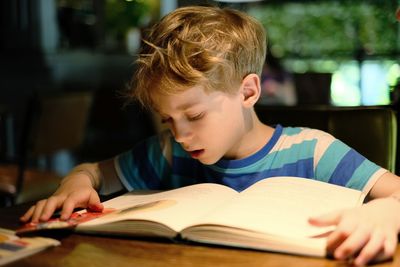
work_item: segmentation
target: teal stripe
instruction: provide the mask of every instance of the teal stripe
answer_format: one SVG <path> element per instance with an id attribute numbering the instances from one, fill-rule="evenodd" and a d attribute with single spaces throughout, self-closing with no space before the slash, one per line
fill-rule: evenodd
<path id="1" fill-rule="evenodd" d="M 149 163 L 150 161 L 153 166 L 156 174 L 158 178 L 164 179 L 169 176 L 167 174 L 171 173 L 171 168 L 167 160 L 163 154 L 161 149 L 160 140 L 154 141 L 150 139 L 145 143 L 148 147 L 147 151 L 148 153 L 148 157 Z"/>
<path id="2" fill-rule="evenodd" d="M 135 189 L 147 188 L 146 184 L 144 183 L 145 182 L 141 179 L 136 178 L 139 177 L 138 169 L 136 168 L 136 164 L 132 163 L 132 160 L 131 151 L 121 154 L 118 158 L 118 163 L 125 180 Z M 132 177 L 137 177 L 133 180 Z"/>
<path id="3" fill-rule="evenodd" d="M 180 144 L 174 141 L 171 141 L 172 143 L 173 157 L 177 157 L 190 158 L 189 154 L 184 150 Z"/>
<path id="4" fill-rule="evenodd" d="M 316 138 L 313 140 L 307 140 L 302 142 L 298 144 L 294 144 L 290 147 L 286 149 L 272 153 L 271 152 L 273 160 L 274 159 L 273 163 L 271 167 L 273 169 L 280 168 L 285 165 L 287 164 L 294 163 L 301 160 L 312 158 L 314 157 L 314 148 L 317 142 Z"/>
<path id="5" fill-rule="evenodd" d="M 282 135 L 291 136 L 296 135 L 302 132 L 305 129 L 303 129 L 299 127 L 284 127 L 283 130 Z"/>
<path id="6" fill-rule="evenodd" d="M 348 146 L 336 139 L 327 149 L 323 156 L 321 158 L 316 167 L 315 172 L 317 179 L 324 182 L 329 182 L 329 180 L 335 170 L 337 166 L 345 155 L 347 154 L 350 149 Z"/>
<path id="7" fill-rule="evenodd" d="M 347 187 L 359 190 L 363 190 L 363 189 L 367 183 L 374 173 L 380 169 L 380 167 L 374 163 L 366 159 L 365 159 L 355 171 L 352 176 L 347 183 L 346 186 Z"/>

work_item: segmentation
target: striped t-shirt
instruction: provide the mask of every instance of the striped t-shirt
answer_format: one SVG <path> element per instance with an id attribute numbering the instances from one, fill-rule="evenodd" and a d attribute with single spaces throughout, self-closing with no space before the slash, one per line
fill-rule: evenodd
<path id="1" fill-rule="evenodd" d="M 329 134 L 319 130 L 295 127 L 284 127 L 277 125 L 271 139 L 266 141 L 265 146 L 253 155 L 242 159 L 234 160 L 222 159 L 211 165 L 205 165 L 195 159 L 191 158 L 173 138 L 168 131 L 145 140 L 129 151 L 120 155 L 115 158 L 115 166 L 121 181 L 128 190 L 141 189 L 171 189 L 197 183 L 207 182 L 224 184 L 238 191 L 242 191 L 259 180 L 271 177 L 282 176 L 291 176 L 308 178 L 322 181 L 363 191 L 368 191 L 373 184 L 386 170 L 373 163 L 353 149 Z"/>

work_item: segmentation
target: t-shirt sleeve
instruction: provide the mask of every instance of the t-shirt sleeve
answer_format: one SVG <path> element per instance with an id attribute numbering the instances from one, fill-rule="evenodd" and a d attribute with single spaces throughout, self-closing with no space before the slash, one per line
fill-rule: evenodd
<path id="1" fill-rule="evenodd" d="M 315 164 L 315 178 L 330 183 L 355 189 L 368 193 L 377 179 L 387 172 L 387 171 L 366 158 L 358 152 L 341 141 L 335 138 L 329 134 L 325 134 L 323 138 L 320 138 L 315 149 L 315 156 L 318 160 Z"/>
<path id="2" fill-rule="evenodd" d="M 149 138 L 137 144 L 134 148 L 119 155 L 114 158 L 115 168 L 119 178 L 128 191 L 131 191 L 136 189 L 155 190 L 162 189 L 163 177 L 167 177 L 170 176 L 170 164 L 165 153 L 169 153 L 168 148 L 170 145 L 167 138 L 165 138 L 165 134 L 161 134 Z"/>

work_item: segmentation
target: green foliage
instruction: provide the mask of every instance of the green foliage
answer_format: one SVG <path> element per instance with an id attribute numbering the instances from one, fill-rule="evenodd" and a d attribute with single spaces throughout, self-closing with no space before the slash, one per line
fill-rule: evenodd
<path id="1" fill-rule="evenodd" d="M 312 1 L 304 3 L 291 2 L 284 4 L 273 4 L 249 10 L 251 14 L 261 21 L 266 28 L 273 52 L 278 56 L 313 57 L 343 56 L 347 58 L 353 57 L 356 51 L 361 49 L 365 51 L 367 55 L 385 55 L 399 50 L 396 45 L 398 41 L 398 23 L 395 17 L 396 4 L 392 1 L 361 1 Z"/>
<path id="2" fill-rule="evenodd" d="M 120 37 L 125 35 L 129 28 L 142 26 L 146 23 L 151 11 L 151 1 L 142 1 L 134 0 L 130 1 L 116 0 L 106 0 L 105 9 L 105 25 L 106 31 L 110 33 L 115 36 Z"/>

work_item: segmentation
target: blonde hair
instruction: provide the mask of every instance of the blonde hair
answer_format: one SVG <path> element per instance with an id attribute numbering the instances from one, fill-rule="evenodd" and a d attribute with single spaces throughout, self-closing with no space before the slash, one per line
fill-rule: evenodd
<path id="1" fill-rule="evenodd" d="M 262 25 L 252 17 L 240 11 L 215 7 L 194 6 L 180 8 L 167 15 L 150 29 L 136 63 L 137 68 L 131 83 L 130 97 L 136 99 L 145 106 L 149 107 L 153 106 L 152 97 L 153 92 L 165 94 L 173 94 L 198 85 L 202 86 L 207 90 L 218 90 L 230 93 L 236 91 L 237 87 L 245 76 L 251 73 L 261 74 L 266 52 L 266 34 Z"/>

